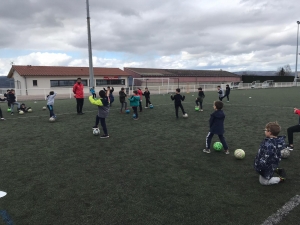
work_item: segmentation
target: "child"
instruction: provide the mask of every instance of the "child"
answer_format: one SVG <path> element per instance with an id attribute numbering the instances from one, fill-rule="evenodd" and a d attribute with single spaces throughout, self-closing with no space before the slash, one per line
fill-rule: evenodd
<path id="1" fill-rule="evenodd" d="M 110 94 L 109 95 L 110 106 L 112 106 L 112 104 L 114 101 L 114 95 L 113 97 L 114 88 L 109 86 L 108 85 L 107 90 L 104 88 L 103 89 L 106 93 L 107 91 L 108 89 Z"/>
<path id="2" fill-rule="evenodd" d="M 203 107 L 202 106 L 203 100 L 205 97 L 204 92 L 203 92 L 201 87 L 199 88 L 198 89 L 198 97 L 196 98 L 196 102 L 195 100 L 197 106 L 199 106 L 199 102 L 200 103 L 200 107 L 199 111 L 203 111 Z"/>
<path id="3" fill-rule="evenodd" d="M 0 106 L 0 120 L 5 120 L 3 117 L 2 110 Z"/>
<path id="4" fill-rule="evenodd" d="M 224 95 L 222 88 L 219 86 L 217 86 L 219 97 L 219 99 L 221 102 Z"/>
<path id="5" fill-rule="evenodd" d="M 138 91 L 134 90 L 136 91 L 133 91 L 134 95 L 130 98 L 128 99 L 130 102 L 130 106 L 132 106 L 132 108 L 134 112 L 134 114 L 137 116 L 133 119 L 136 120 L 140 119 L 138 117 L 137 107 L 140 105 L 140 98 L 138 94 Z"/>
<path id="6" fill-rule="evenodd" d="M 47 99 L 47 108 L 49 109 L 50 115 L 50 119 L 51 117 L 56 118 L 56 114 L 55 116 L 53 107 L 54 103 L 54 99 L 56 95 L 57 94 L 53 91 L 50 91 L 49 96 L 48 94 L 46 101 Z"/>
<path id="7" fill-rule="evenodd" d="M 91 89 L 90 87 L 90 91 L 94 99 L 95 98 L 96 98 L 95 88 L 93 86 Z"/>
<path id="8" fill-rule="evenodd" d="M 8 93 L 9 95 L 10 90 L 8 88 L 7 93 L 4 94 L 4 96 L 6 99 L 8 103 L 8 109 L 12 108 L 11 107 L 11 104 L 10 103 Z"/>
<path id="9" fill-rule="evenodd" d="M 124 91 L 124 88 L 121 88 L 121 91 L 119 93 L 119 98 L 121 105 L 120 113 L 123 113 L 123 107 L 124 105 L 124 109 L 127 110 L 127 103 L 125 99 L 127 96 Z"/>
<path id="10" fill-rule="evenodd" d="M 10 104 L 11 110 L 11 115 L 13 115 L 14 108 L 14 104 L 15 105 L 19 106 L 16 108 L 19 109 L 20 107 L 20 103 L 16 102 L 15 92 L 12 88 L 8 94 L 8 99 Z"/>
<path id="11" fill-rule="evenodd" d="M 90 95 L 89 100 L 91 103 L 91 104 L 99 106 L 98 107 L 98 113 L 96 117 L 96 122 L 94 127 L 93 125 L 93 129 L 99 129 L 98 124 L 99 126 L 99 121 L 100 121 L 104 134 L 99 138 L 109 138 L 109 135 L 107 129 L 105 118 L 108 116 L 110 107 L 109 97 L 108 96 L 110 95 L 110 91 L 108 88 L 106 92 L 103 90 L 99 91 L 99 93 L 100 99 L 94 99 L 92 95 L 91 97 Z"/>
<path id="12" fill-rule="evenodd" d="M 214 135 L 214 134 L 218 135 L 219 139 L 223 146 L 225 153 L 225 154 L 229 154 L 229 152 L 227 144 L 223 135 L 224 133 L 224 125 L 225 115 L 222 109 L 223 107 L 223 103 L 220 101 L 215 101 L 213 107 L 215 111 L 210 116 L 209 124 L 210 126 L 210 130 L 206 138 L 206 147 L 203 151 L 203 152 L 208 153 L 210 153 L 210 149 L 211 141 Z"/>
<path id="13" fill-rule="evenodd" d="M 299 121 L 297 125 L 289 127 L 287 130 L 288 138 L 289 146 L 288 144 L 288 148 L 291 152 L 292 151 L 294 147 L 293 142 L 293 133 L 298 132 L 300 132 L 300 118 L 299 116 Z M 296 108 L 294 108 L 294 113 L 300 116 L 300 110 Z"/>
<path id="14" fill-rule="evenodd" d="M 171 95 L 172 102 L 174 99 L 175 101 L 174 100 L 175 106 L 176 117 L 178 120 L 178 110 L 180 106 L 181 109 L 184 116 L 187 113 L 184 110 L 183 106 L 182 105 L 181 101 L 184 101 L 185 100 L 185 96 L 181 96 L 180 93 L 180 89 L 178 88 L 176 89 L 176 93 L 173 97 L 173 95 Z"/>
<path id="15" fill-rule="evenodd" d="M 281 151 L 285 145 L 285 136 L 277 136 L 280 132 L 281 129 L 277 122 L 271 122 L 266 125 L 264 130 L 266 138 L 262 142 L 255 158 L 254 165 L 255 170 L 259 173 L 259 180 L 260 184 L 264 185 L 268 185 L 277 184 L 285 180 L 286 176 L 284 169 L 278 167 L 279 163 L 281 160 Z M 275 171 L 280 177 L 273 177 Z"/>
<path id="16" fill-rule="evenodd" d="M 31 110 L 31 107 L 26 107 L 26 106 L 23 102 L 20 107 L 19 111 L 23 111 L 25 113 L 26 112 L 27 113 L 30 108 Z"/>
<path id="17" fill-rule="evenodd" d="M 229 102 L 229 100 L 230 88 L 228 84 L 227 83 L 226 88 L 225 94 L 222 98 L 222 99 L 226 97 L 227 97 L 227 102 Z"/>
<path id="18" fill-rule="evenodd" d="M 148 108 L 148 104 L 152 105 L 150 101 L 150 93 L 148 89 L 149 88 L 145 88 L 145 93 L 144 91 L 143 96 L 145 96 L 146 102 L 146 107 L 144 108 Z"/>
<path id="19" fill-rule="evenodd" d="M 140 98 L 139 107 L 141 113 L 142 111 L 142 101 L 143 91 L 142 93 L 141 88 L 138 88 L 137 92 Z"/>

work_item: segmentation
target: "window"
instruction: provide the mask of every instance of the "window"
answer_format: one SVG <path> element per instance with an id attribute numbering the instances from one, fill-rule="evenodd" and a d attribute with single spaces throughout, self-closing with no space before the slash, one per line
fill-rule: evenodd
<path id="1" fill-rule="evenodd" d="M 113 85 L 125 85 L 125 79 L 97 79 L 96 82 L 96 86 L 100 86 Z"/>
<path id="2" fill-rule="evenodd" d="M 37 80 L 33 80 L 33 86 L 37 86 Z"/>
<path id="3" fill-rule="evenodd" d="M 50 80 L 50 86 L 53 87 L 71 87 L 75 84 L 77 80 Z M 87 80 L 81 80 L 82 84 L 85 86 L 87 86 Z"/>

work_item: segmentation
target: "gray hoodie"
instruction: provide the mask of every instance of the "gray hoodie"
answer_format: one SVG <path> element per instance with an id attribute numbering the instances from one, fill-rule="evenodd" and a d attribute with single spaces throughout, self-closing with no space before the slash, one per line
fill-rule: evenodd
<path id="1" fill-rule="evenodd" d="M 47 98 L 47 105 L 54 105 L 54 99 L 56 95 L 56 93 L 52 94 L 54 95 L 48 95 Z"/>

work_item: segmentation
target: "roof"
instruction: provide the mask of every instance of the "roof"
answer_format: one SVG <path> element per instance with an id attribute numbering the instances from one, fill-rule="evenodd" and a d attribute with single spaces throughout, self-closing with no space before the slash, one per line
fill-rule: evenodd
<path id="1" fill-rule="evenodd" d="M 14 71 L 17 71 L 20 76 L 73 76 L 80 77 L 89 76 L 89 67 L 75 67 L 53 66 L 36 66 L 26 65 L 28 66 L 20 65 L 13 65 L 7 76 L 10 79 L 13 75 Z M 93 68 L 94 72 L 94 76 L 129 76 L 129 74 L 118 68 L 111 68 L 95 67 Z"/>
<path id="2" fill-rule="evenodd" d="M 222 70 L 200 70 L 170 69 L 161 69 L 141 68 L 132 68 L 126 67 L 123 69 L 127 69 L 132 71 L 142 76 L 143 77 L 162 77 L 160 76 L 169 77 L 217 77 L 240 77 L 240 76 L 230 72 Z"/>

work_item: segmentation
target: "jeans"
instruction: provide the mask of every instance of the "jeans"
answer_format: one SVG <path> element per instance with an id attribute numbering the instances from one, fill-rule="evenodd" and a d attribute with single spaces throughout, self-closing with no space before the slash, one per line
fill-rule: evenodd
<path id="1" fill-rule="evenodd" d="M 54 112 L 53 105 L 47 105 L 47 109 L 48 108 L 50 113 L 50 117 L 54 117 L 55 116 Z"/>
<path id="2" fill-rule="evenodd" d="M 293 145 L 293 133 L 298 132 L 300 132 L 300 125 L 294 125 L 296 126 L 292 126 L 287 129 L 288 137 L 288 139 L 289 145 Z"/>
<path id="3" fill-rule="evenodd" d="M 92 93 L 94 99 L 95 97 L 96 99 L 96 93 Z"/>
<path id="4" fill-rule="evenodd" d="M 206 138 L 206 149 L 210 149 L 211 141 L 214 135 L 214 133 L 209 132 Z M 222 143 L 224 150 L 228 150 L 228 147 L 224 137 L 223 134 L 219 134 L 218 136 L 221 143 Z"/>
<path id="5" fill-rule="evenodd" d="M 121 107 L 120 111 L 122 112 L 123 108 L 123 105 L 125 110 L 127 109 L 127 102 L 123 102 L 121 103 Z"/>
<path id="6" fill-rule="evenodd" d="M 229 101 L 229 94 L 225 94 L 222 98 L 222 99 L 226 97 L 227 97 L 227 101 Z M 221 101 L 222 101 L 222 100 L 221 99 Z"/>
<path id="7" fill-rule="evenodd" d="M 97 128 L 99 124 L 99 120 L 100 121 L 103 131 L 105 135 L 108 135 L 108 133 L 106 125 L 105 118 L 100 118 L 97 114 L 96 119 L 96 126 Z"/>
<path id="8" fill-rule="evenodd" d="M 82 113 L 82 110 L 84 102 L 84 98 L 76 98 L 77 106 L 77 113 Z"/>
<path id="9" fill-rule="evenodd" d="M 178 105 L 175 105 L 175 111 L 177 119 L 178 117 L 178 109 L 181 108 L 183 114 L 185 114 L 184 108 L 183 108 L 182 104 Z"/>
<path id="10" fill-rule="evenodd" d="M 17 105 L 19 110 L 20 106 L 20 103 L 16 102 L 14 102 L 9 104 L 11 104 L 11 113 L 13 113 L 14 109 L 14 105 Z"/>
<path id="11" fill-rule="evenodd" d="M 136 118 L 138 118 L 138 116 L 137 107 L 132 107 L 133 110 L 135 115 L 136 115 Z"/>
<path id="12" fill-rule="evenodd" d="M 142 112 L 142 101 L 140 99 L 139 106 L 140 112 Z"/>

